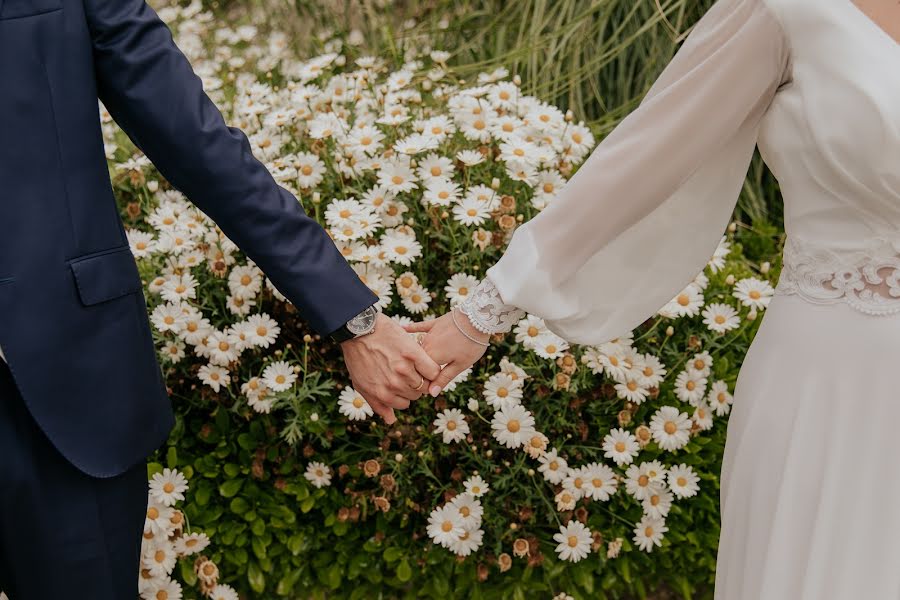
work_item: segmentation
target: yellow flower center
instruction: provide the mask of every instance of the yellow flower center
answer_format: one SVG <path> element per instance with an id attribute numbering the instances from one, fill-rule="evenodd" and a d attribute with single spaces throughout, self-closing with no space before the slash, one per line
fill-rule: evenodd
<path id="1" fill-rule="evenodd" d="M 679 305 L 683 306 L 687 306 L 690 302 L 689 296 L 683 293 L 678 295 L 677 301 Z"/>
<path id="2" fill-rule="evenodd" d="M 246 286 L 250 284 L 252 280 L 250 276 L 248 275 L 243 275 L 240 280 L 241 285 Z"/>
<path id="3" fill-rule="evenodd" d="M 284 375 L 278 374 L 275 378 L 276 383 L 281 384 L 285 383 L 286 379 Z"/>
<path id="4" fill-rule="evenodd" d="M 256 330 L 256 334 L 261 337 L 263 337 L 267 335 L 267 328 L 263 326 L 258 326 Z"/>
<path id="5" fill-rule="evenodd" d="M 402 177 L 398 175 L 394 175 L 392 178 L 392 182 L 396 185 L 398 185 L 402 184 L 404 180 L 403 179 Z"/>
<path id="6" fill-rule="evenodd" d="M 624 452 L 626 448 L 626 446 L 624 442 L 618 441 L 615 445 L 615 450 L 618 452 Z"/>
<path id="7" fill-rule="evenodd" d="M 688 483 L 687 482 L 686 478 L 682 477 L 678 477 L 676 480 L 677 485 L 682 487 L 686 485 Z"/>
<path id="8" fill-rule="evenodd" d="M 670 421 L 667 421 L 664 426 L 664 429 L 667 434 L 674 434 L 677 429 L 677 427 L 674 422 Z"/>
<path id="9" fill-rule="evenodd" d="M 508 431 L 515 433 L 519 431 L 520 429 L 520 424 L 518 420 L 514 419 L 513 419 L 508 422 L 507 427 Z"/>
<path id="10" fill-rule="evenodd" d="M 570 537 L 569 535 L 567 542 L 569 546 L 573 548 L 577 546 L 578 544 L 578 540 L 576 536 L 572 535 Z"/>
<path id="11" fill-rule="evenodd" d="M 175 487 L 173 483 L 169 482 L 166 482 L 163 487 L 163 491 L 168 494 L 170 494 L 174 491 Z"/>
<path id="12" fill-rule="evenodd" d="M 449 521 L 444 521 L 441 527 L 444 532 L 450 532 L 453 528 L 453 523 Z"/>
<path id="13" fill-rule="evenodd" d="M 446 425 L 446 429 L 450 431 L 452 431 L 456 429 L 458 424 L 454 421 L 448 421 Z"/>
<path id="14" fill-rule="evenodd" d="M 353 399 L 352 403 L 354 407 L 358 409 L 362 407 L 363 405 L 363 401 L 361 398 L 357 397 Z"/>
<path id="15" fill-rule="evenodd" d="M 760 292 L 757 290 L 751 290 L 748 295 L 753 299 L 759 299 L 761 296 Z"/>

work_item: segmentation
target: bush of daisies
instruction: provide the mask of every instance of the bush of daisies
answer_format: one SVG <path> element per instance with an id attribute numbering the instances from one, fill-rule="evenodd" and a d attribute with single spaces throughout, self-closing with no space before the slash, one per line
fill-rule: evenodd
<path id="1" fill-rule="evenodd" d="M 737 369 L 771 296 L 776 273 L 764 259 L 778 255 L 773 233 L 731 225 L 704 271 L 633 333 L 594 347 L 572 347 L 531 314 L 494 343 L 483 361 L 459 376 L 438 399 L 422 398 L 387 428 L 350 384 L 337 346 L 315 334 L 260 270 L 136 150 L 101 107 L 107 155 L 134 257 L 142 274 L 155 340 L 178 420 L 168 444 L 153 461 L 141 581 L 145 598 L 330 597 L 642 597 L 662 584 L 692 598 L 713 583 L 718 532 L 718 476 Z M 379 308 L 402 323 L 435 317 L 460 302 L 501 254 L 515 228 L 549 205 L 596 144 L 592 132 L 565 112 L 521 92 L 518 80 L 502 69 L 462 81 L 448 64 L 449 55 L 418 39 L 389 59 L 367 55 L 349 42 L 323 37 L 321 55 L 294 57 L 286 36 L 250 25 L 225 26 L 196 4 L 159 9 L 228 122 L 246 131 L 256 156 L 326 229 L 359 276 L 379 296 Z"/>

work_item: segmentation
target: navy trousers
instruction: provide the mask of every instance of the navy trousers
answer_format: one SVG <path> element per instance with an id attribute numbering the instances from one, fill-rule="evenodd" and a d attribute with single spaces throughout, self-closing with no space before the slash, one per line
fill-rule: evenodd
<path id="1" fill-rule="evenodd" d="M 0 360 L 0 588 L 13 600 L 55 600 L 74 597 L 95 600 L 133 600 L 138 597 L 137 587 L 142 534 L 147 502 L 147 465 L 142 462 L 118 476 L 100 479 L 87 475 L 68 462 L 49 441 L 29 413 L 11 377 L 6 363 Z"/>

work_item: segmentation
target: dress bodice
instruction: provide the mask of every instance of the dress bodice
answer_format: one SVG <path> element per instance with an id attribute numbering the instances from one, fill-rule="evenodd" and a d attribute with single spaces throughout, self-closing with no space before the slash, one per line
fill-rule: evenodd
<path id="1" fill-rule="evenodd" d="M 791 46 L 791 82 L 779 90 L 761 121 L 758 145 L 762 157 L 779 182 L 784 201 L 786 241 L 784 251 L 784 268 L 775 292 L 799 294 L 818 303 L 843 301 L 870 314 L 890 314 L 900 311 L 900 291 L 896 279 L 900 272 L 900 89 L 900 45 L 850 0 L 768 0 L 768 5 L 777 17 Z"/>

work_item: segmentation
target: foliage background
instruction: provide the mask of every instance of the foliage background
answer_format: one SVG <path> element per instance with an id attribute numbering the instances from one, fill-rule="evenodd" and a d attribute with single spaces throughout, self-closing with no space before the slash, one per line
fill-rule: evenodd
<path id="1" fill-rule="evenodd" d="M 329 465 L 347 464 L 347 475 L 334 479 L 365 484 L 360 464 L 368 458 L 384 458 L 402 450 L 414 456 L 427 420 L 402 417 L 395 436 L 378 427 L 334 426 L 316 433 L 298 450 L 278 440 L 276 424 L 265 418 L 246 419 L 238 411 L 202 394 L 195 382 L 169 378 L 179 418 L 168 443 L 152 460 L 151 471 L 165 466 L 181 469 L 192 481 L 185 511 L 191 525 L 212 536 L 211 556 L 221 567 L 223 578 L 249 598 L 374 598 L 378 597 L 549 598 L 562 589 L 579 598 L 711 597 L 718 529 L 718 474 L 725 433 L 724 418 L 685 461 L 703 467 L 702 497 L 691 499 L 690 509 L 670 515 L 670 544 L 648 555 L 635 551 L 602 566 L 592 560 L 569 566 L 554 560 L 537 569 L 518 561 L 502 575 L 491 561 L 458 563 L 424 536 L 425 514 L 365 512 L 355 521 L 339 519 L 339 509 L 350 505 L 340 485 L 315 490 L 301 476 L 306 464 L 318 452 L 330 452 Z M 405 45 L 425 33 L 435 40 L 434 46 L 454 53 L 451 63 L 462 73 L 475 73 L 501 65 L 522 76 L 523 89 L 586 120 L 600 141 L 639 100 L 677 48 L 679 38 L 712 2 L 687 0 L 488 0 L 381 2 L 370 0 L 273 2 L 268 0 L 220 0 L 207 4 L 224 23 L 238 23 L 252 15 L 290 32 L 300 57 L 322 51 L 322 32 L 347 36 L 358 29 L 367 52 L 399 59 Z M 756 155 L 738 205 L 734 255 L 739 275 L 756 274 L 764 262 L 780 265 L 781 206 L 776 184 Z M 342 370 L 339 352 L 323 342 L 312 348 L 303 341 L 302 323 L 295 332 L 286 328 L 281 340 L 291 345 L 282 349 L 327 376 Z M 749 328 L 741 338 L 715 352 L 717 376 L 732 385 L 755 328 Z M 695 343 L 690 326 L 679 327 L 659 358 L 674 366 Z M 455 458 L 449 450 L 421 465 L 407 467 L 407 486 L 427 468 L 438 468 L 437 479 L 446 480 L 452 473 Z M 594 441 L 610 426 L 608 415 L 587 413 L 580 434 Z M 135 192 L 128 182 L 118 181 L 117 188 L 126 221 Z M 602 382 L 583 381 L 584 396 L 602 396 Z M 489 568 L 488 580 L 480 582 L 477 572 L 481 562 Z M 186 563 L 181 576 L 190 583 L 196 577 Z M 296 314 L 273 315 L 281 322 L 296 322 Z M 536 402 L 554 403 L 555 397 L 550 389 Z M 519 504 L 537 506 L 541 499 L 524 497 Z M 495 351 L 486 364 L 495 364 L 500 357 Z M 561 421 L 549 429 L 572 425 Z M 507 552 L 515 534 L 505 541 Z"/>

